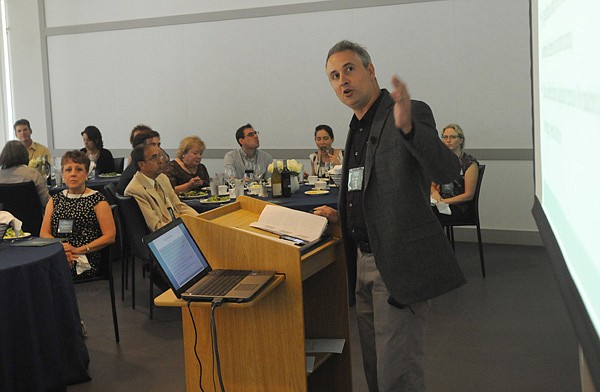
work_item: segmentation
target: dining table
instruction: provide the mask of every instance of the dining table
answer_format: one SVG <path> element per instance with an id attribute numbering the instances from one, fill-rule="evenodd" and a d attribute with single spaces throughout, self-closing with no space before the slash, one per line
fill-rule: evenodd
<path id="1" fill-rule="evenodd" d="M 16 391 L 64 391 L 68 385 L 89 381 L 90 377 L 87 370 L 90 359 L 84 339 L 79 312 L 69 265 L 61 243 L 53 243 L 43 246 L 17 246 L 5 240 L 0 245 L 0 390 L 5 392 Z M 28 241 L 27 238 L 16 241 Z"/>
<path id="2" fill-rule="evenodd" d="M 337 209 L 337 202 L 339 190 L 336 186 L 330 186 L 326 193 L 321 191 L 320 194 L 311 194 L 311 192 L 305 193 L 314 189 L 314 185 L 305 184 L 301 184 L 298 191 L 294 193 L 288 198 L 281 197 L 275 199 L 269 189 L 267 197 L 260 197 L 257 195 L 253 195 L 246 193 L 246 196 L 255 197 L 268 202 L 287 207 L 297 210 L 306 212 L 310 212 L 315 208 L 323 205 L 327 205 Z M 206 198 L 187 198 L 183 197 L 182 201 L 200 213 L 205 212 L 218 207 L 228 202 L 208 202 Z M 235 199 L 230 199 L 229 202 L 235 201 Z"/>

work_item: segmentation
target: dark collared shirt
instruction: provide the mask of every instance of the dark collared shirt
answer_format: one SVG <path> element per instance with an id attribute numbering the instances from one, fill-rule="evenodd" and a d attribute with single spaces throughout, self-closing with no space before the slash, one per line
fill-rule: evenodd
<path id="1" fill-rule="evenodd" d="M 379 96 L 360 121 L 354 114 L 350 123 L 350 146 L 347 160 L 347 164 L 344 170 L 348 171 L 352 168 L 361 167 L 365 166 L 367 146 L 374 117 L 381 100 L 383 92 Z M 363 179 L 362 190 L 358 191 L 347 192 L 346 197 L 346 204 L 344 207 L 346 211 L 346 222 L 348 232 L 353 239 L 358 242 L 369 242 L 363 206 L 364 175 L 363 171 Z"/>

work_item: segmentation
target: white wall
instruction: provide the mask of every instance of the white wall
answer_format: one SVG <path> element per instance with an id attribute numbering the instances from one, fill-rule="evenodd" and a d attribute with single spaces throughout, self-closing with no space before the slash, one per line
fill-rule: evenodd
<path id="1" fill-rule="evenodd" d="M 53 141 L 58 149 L 80 147 L 79 133 L 88 123 L 100 126 L 108 148 L 129 149 L 126 135 L 134 124 L 144 121 L 159 130 L 167 148 L 175 148 L 181 136 L 197 132 L 207 143 L 209 149 L 227 149 L 236 147 L 232 132 L 243 123 L 251 121 L 261 133 L 262 147 L 284 151 L 313 148 L 311 132 L 316 123 L 330 123 L 336 131 L 336 145 L 342 146 L 351 112 L 337 101 L 323 72 L 326 50 L 339 39 L 348 38 L 364 44 L 371 53 L 381 85 L 387 88 L 390 74 L 397 73 L 407 81 L 412 96 L 430 103 L 440 128 L 448 122 L 460 122 L 467 135 L 467 150 L 531 149 L 531 116 L 528 3 L 521 0 L 448 0 L 315 12 L 296 12 L 298 4 L 311 8 L 343 4 L 336 1 L 179 1 L 138 2 L 54 0 L 45 0 L 48 40 L 48 75 L 45 86 L 36 0 L 23 0 L 9 4 L 16 116 L 31 119 L 35 138 L 45 143 L 44 127 L 47 121 L 54 129 Z M 532 161 L 490 160 L 488 164 L 482 195 L 482 226 L 490 230 L 537 231 L 530 212 L 533 199 Z M 220 159 L 205 159 L 210 172 L 219 171 Z M 50 93 L 48 101 L 52 119 L 46 117 L 44 88 Z"/>

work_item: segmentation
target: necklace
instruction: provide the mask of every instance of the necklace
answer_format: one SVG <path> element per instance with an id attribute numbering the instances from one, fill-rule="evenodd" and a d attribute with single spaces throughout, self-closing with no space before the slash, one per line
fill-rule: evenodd
<path id="1" fill-rule="evenodd" d="M 191 169 L 183 160 L 180 160 L 180 167 L 181 165 L 183 169 L 190 174 L 194 174 L 196 172 L 197 168 L 196 166 L 195 170 Z"/>

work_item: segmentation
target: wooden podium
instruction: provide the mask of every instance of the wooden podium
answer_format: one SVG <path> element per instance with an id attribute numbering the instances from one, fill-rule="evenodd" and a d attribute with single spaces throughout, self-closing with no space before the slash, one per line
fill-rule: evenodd
<path id="1" fill-rule="evenodd" d="M 252 198 L 242 196 L 235 202 L 202 214 L 197 217 L 183 216 L 186 225 L 214 268 L 275 270 L 278 277 L 251 302 L 240 304 L 226 303 L 215 309 L 221 369 L 224 385 L 228 392 L 275 391 L 352 391 L 348 317 L 347 279 L 343 249 L 340 239 L 335 238 L 301 255 L 298 246 L 279 239 L 277 235 L 253 228 L 248 225 L 257 221 L 262 210 L 268 203 Z M 197 332 L 197 353 L 202 365 L 202 385 L 205 390 L 213 391 L 213 376 L 219 391 L 216 371 L 213 367 L 210 326 L 211 303 L 193 302 L 188 310 L 187 302 L 176 298 L 173 291 L 169 290 L 155 299 L 156 306 L 177 306 L 182 308 L 182 315 L 187 391 L 199 391 L 200 369 L 194 350 L 195 334 L 190 312 L 193 316 Z M 307 354 L 316 357 L 314 371 L 307 375 L 306 367 L 305 339 L 331 338 L 346 339 L 342 354 Z"/>

